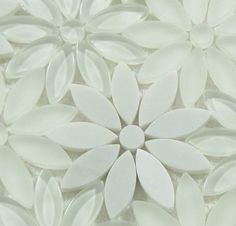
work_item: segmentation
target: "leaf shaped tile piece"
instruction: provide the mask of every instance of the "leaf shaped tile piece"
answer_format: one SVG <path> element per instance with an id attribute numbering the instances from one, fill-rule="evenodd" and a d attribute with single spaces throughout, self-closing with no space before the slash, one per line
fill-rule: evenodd
<path id="1" fill-rule="evenodd" d="M 111 145 L 107 145 L 96 148 L 87 152 L 74 161 L 71 167 L 68 169 L 63 178 L 61 186 L 63 190 L 76 190 L 101 178 L 106 174 L 113 164 L 118 156 L 120 147 L 116 144 Z"/>
<path id="2" fill-rule="evenodd" d="M 90 86 L 95 88 L 99 91 L 104 94 L 108 97 L 111 95 L 110 86 L 111 81 L 110 76 L 110 72 L 106 63 L 103 58 L 98 55 L 87 43 L 83 42 L 82 42 L 78 44 L 77 49 L 77 64 L 80 71 L 80 73 L 84 81 Z"/>
<path id="3" fill-rule="evenodd" d="M 157 205 L 154 204 L 149 202 L 139 201 L 134 201 L 132 205 L 132 208 L 137 222 L 139 226 L 146 226 L 148 221 L 148 226 L 180 226 L 179 222 L 176 219 L 163 209 Z"/>
<path id="4" fill-rule="evenodd" d="M 33 203 L 34 195 L 33 185 L 33 181 L 32 177 L 22 161 L 21 160 L 9 147 L 4 146 L 0 146 L 0 179 L 3 184 L 8 192 L 11 196 L 11 197 L 22 205 L 27 208 L 31 208 Z"/>
<path id="5" fill-rule="evenodd" d="M 51 59 L 47 68 L 46 79 L 46 89 L 48 98 L 50 103 L 56 103 L 60 101 L 65 95 L 66 93 L 69 89 L 69 87 L 72 82 L 74 78 L 76 68 L 75 63 L 75 59 L 74 52 L 71 46 L 69 45 L 65 45 L 65 46 L 58 50 L 58 51 Z"/>
<path id="6" fill-rule="evenodd" d="M 71 122 L 73 123 L 68 123 L 63 125 L 48 132 L 47 137 L 57 143 L 63 146 L 73 150 L 76 151 L 82 151 L 104 145 L 114 142 L 117 138 L 117 135 L 115 134 L 111 131 L 99 125 L 87 122 Z"/>
<path id="7" fill-rule="evenodd" d="M 144 20 L 147 16 L 148 12 L 147 8 L 141 5 L 137 4 L 129 4 L 125 5 L 118 5 L 112 6 L 107 9 L 102 11 L 102 12 L 92 19 L 86 24 L 86 30 L 91 32 L 94 33 L 104 32 L 119 33 L 121 32 L 128 27 L 139 22 Z"/>
<path id="8" fill-rule="evenodd" d="M 71 87 L 71 91 L 73 100 L 75 104 L 78 108 L 80 112 L 81 113 L 89 120 L 103 126 L 112 130 L 119 131 L 121 128 L 121 123 L 118 115 L 115 108 L 114 107 L 110 101 L 96 90 L 90 87 L 82 85 L 74 84 Z"/>
<path id="9" fill-rule="evenodd" d="M 210 112 L 206 110 L 198 108 L 178 108 L 180 109 L 173 110 L 166 113 L 160 117 L 155 120 L 146 130 L 145 132 L 148 136 L 156 138 L 175 138 L 184 137 L 189 134 L 190 134 L 195 131 L 202 127 L 209 119 L 210 117 Z"/>
<path id="10" fill-rule="evenodd" d="M 176 42 L 176 43 L 169 45 L 166 47 L 159 50 L 157 50 L 148 56 L 141 67 L 141 68 L 137 76 L 138 80 L 141 84 L 148 84 L 161 79 L 166 76 L 173 71 L 177 71 L 182 66 L 192 47 L 190 43 L 188 42 Z"/>
<path id="11" fill-rule="evenodd" d="M 106 59 L 116 63 L 123 62 L 127 63 L 125 64 L 135 65 L 139 64 L 143 62 L 147 55 L 147 53 L 142 49 L 127 39 L 119 35 L 106 33 L 104 34 L 92 34 L 88 36 L 88 40 L 91 46 L 93 46 L 97 51 L 99 53 Z"/>
<path id="12" fill-rule="evenodd" d="M 44 134 L 50 130 L 55 128 L 65 123 L 67 123 L 71 121 L 75 116 L 77 114 L 77 110 L 73 106 L 61 104 L 56 104 L 54 105 L 46 105 L 36 108 L 29 112 L 25 114 L 13 123 L 9 128 L 12 133 L 23 134 L 41 135 Z"/>
<path id="13" fill-rule="evenodd" d="M 11 45 L 6 39 L 3 35 L 0 34 L 0 44 L 1 42 L 0 49 L 0 59 L 7 58 L 11 57 L 12 56 L 14 51 Z"/>
<path id="14" fill-rule="evenodd" d="M 181 224 L 181 226 L 205 226 L 205 215 L 204 202 L 202 194 L 198 185 L 188 174 L 184 174 L 180 179 L 178 185 L 176 193 L 176 206 L 178 218 Z"/>
<path id="15" fill-rule="evenodd" d="M 20 51 L 15 55 L 12 57 L 7 66 L 6 71 L 6 76 L 8 79 L 22 77 L 25 72 L 27 72 L 40 68 L 42 68 L 47 65 L 51 58 L 59 42 L 56 37 L 53 37 L 49 36 L 51 37 L 46 37 L 38 40 L 29 45 Z"/>
<path id="16" fill-rule="evenodd" d="M 173 185 L 170 177 L 167 171 L 159 161 L 153 156 L 147 152 L 140 149 L 138 149 L 136 155 L 136 165 L 138 178 L 140 182 L 140 183 L 144 190 L 151 199 L 155 201 L 162 206 L 166 208 L 171 209 L 174 207 L 174 200 L 175 198 Z"/>
<path id="17" fill-rule="evenodd" d="M 40 225 L 41 226 L 59 226 L 61 222 L 63 212 L 64 204 L 60 188 L 56 180 L 49 172 L 50 171 L 43 170 L 39 175 L 35 186 L 35 196 L 34 211 L 37 219 Z"/>
<path id="18" fill-rule="evenodd" d="M 96 219 L 101 209 L 103 202 L 103 191 L 104 187 L 103 182 L 98 182 L 96 183 L 91 185 L 80 192 L 76 195 L 67 208 L 65 212 L 65 214 L 62 221 L 62 226 L 69 226 L 67 225 L 75 226 L 79 225 L 80 226 L 85 226 L 92 225 Z"/>
<path id="19" fill-rule="evenodd" d="M 39 69 L 39 70 L 33 72 L 33 74 L 30 74 L 17 81 L 14 86 L 10 90 L 6 99 L 6 102 L 3 114 L 4 118 L 5 123 L 11 123 L 15 121 L 21 117 L 24 114 L 31 110 L 35 105 L 38 101 L 43 92 L 45 81 L 45 73 L 43 69 Z"/>
<path id="20" fill-rule="evenodd" d="M 0 0 L 0 6 L 1 4 L 0 13 L 0 17 L 8 16 L 14 14 L 19 8 L 19 2 L 16 0 Z"/>
<path id="21" fill-rule="evenodd" d="M 136 174 L 135 163 L 132 155 L 130 151 L 127 151 L 121 155 L 114 164 L 108 174 L 105 185 L 105 202 L 107 211 L 110 218 L 114 218 L 120 214 L 129 205 L 132 200 L 134 193 L 136 185 Z"/>
<path id="22" fill-rule="evenodd" d="M 188 172 L 192 174 L 196 174 L 205 173 L 209 172 L 211 166 L 208 160 L 195 148 L 190 145 L 180 141 L 168 139 L 155 139 L 146 142 L 146 146 L 149 151 L 164 164 L 171 168 L 172 169 L 177 171 L 178 172 Z"/>
<path id="23" fill-rule="evenodd" d="M 58 6 L 60 10 L 63 14 L 68 20 L 73 19 L 78 15 L 80 6 L 81 0 L 57 0 L 55 1 Z"/>
<path id="24" fill-rule="evenodd" d="M 12 135 L 14 136 L 10 136 L 8 141 L 13 150 L 23 159 L 28 162 L 35 166 L 42 168 L 58 170 L 66 169 L 67 168 L 71 165 L 72 161 L 71 160 L 65 151 L 58 145 L 54 143 L 46 138 L 36 136 L 28 135 Z"/>

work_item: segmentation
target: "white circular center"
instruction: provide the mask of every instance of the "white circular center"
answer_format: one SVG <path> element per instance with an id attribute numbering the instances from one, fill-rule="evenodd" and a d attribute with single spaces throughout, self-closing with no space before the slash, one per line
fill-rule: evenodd
<path id="1" fill-rule="evenodd" d="M 191 41 L 192 42 L 194 46 L 199 47 L 203 49 L 210 47 L 212 45 L 214 38 L 214 33 L 210 26 L 209 26 L 205 24 L 202 24 L 195 26 L 190 33 L 190 37 Z"/>
<path id="2" fill-rule="evenodd" d="M 135 150 L 142 147 L 144 145 L 145 139 L 144 133 L 140 127 L 133 125 L 129 125 L 127 126 L 121 130 L 119 138 L 121 144 L 125 149 L 132 150 L 130 151 Z"/>

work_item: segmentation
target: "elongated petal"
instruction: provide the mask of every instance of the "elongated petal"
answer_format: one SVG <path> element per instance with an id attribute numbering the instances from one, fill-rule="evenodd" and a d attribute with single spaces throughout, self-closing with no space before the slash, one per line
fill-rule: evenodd
<path id="1" fill-rule="evenodd" d="M 1 181 L 7 190 L 14 200 L 15 200 L 25 207 L 27 208 L 31 208 L 33 203 L 34 195 L 33 184 L 33 180 L 29 172 L 23 163 L 18 156 L 9 148 L 1 145 L 0 150 L 0 177 Z"/>
<path id="2" fill-rule="evenodd" d="M 173 71 L 176 71 L 180 69 L 180 68 L 183 64 L 185 59 L 189 53 L 191 49 L 191 44 L 188 42 L 178 42 L 156 51 L 147 57 L 138 74 L 137 77 L 140 83 L 144 84 L 148 84 L 161 79 L 166 76 Z"/>
<path id="3" fill-rule="evenodd" d="M 234 36 L 221 36 L 217 38 L 216 43 L 216 44 L 219 48 L 223 52 L 231 59 L 235 61 L 236 59 L 236 50 L 235 52 L 236 44 L 236 37 Z"/>
<path id="4" fill-rule="evenodd" d="M 180 89 L 182 100 L 185 106 L 193 106 L 202 94 L 205 88 L 207 79 L 207 69 L 206 65 L 205 56 L 203 52 L 199 49 L 195 48 L 191 53 L 189 57 L 186 60 L 182 68 L 182 69 L 180 77 Z"/>
<path id="5" fill-rule="evenodd" d="M 218 33 L 216 34 L 223 35 L 235 35 L 236 33 L 236 27 L 234 26 L 236 22 L 236 15 L 233 15 L 231 16 L 225 20 L 215 28 L 215 31 Z"/>
<path id="6" fill-rule="evenodd" d="M 113 166 L 108 174 L 105 185 L 105 202 L 108 213 L 111 219 L 115 217 L 123 211 L 130 203 L 133 197 L 136 185 L 136 172 L 134 160 L 132 154 L 128 151 L 125 152 L 125 153 L 120 156 Z"/>
<path id="7" fill-rule="evenodd" d="M 138 85 L 133 71 L 125 64 L 124 63 L 120 63 L 115 67 L 113 76 L 112 81 L 112 96 L 113 102 L 118 112 L 121 117 L 127 124 L 131 124 L 134 122 L 139 106 L 140 97 Z"/>
<path id="8" fill-rule="evenodd" d="M 206 110 L 198 108 L 180 108 L 166 113 L 160 117 L 155 120 L 146 130 L 145 132 L 148 136 L 158 138 L 174 138 L 183 137 L 189 134 L 190 134 L 200 128 L 208 121 L 210 116 L 210 112 Z"/>
<path id="9" fill-rule="evenodd" d="M 202 194 L 199 187 L 195 181 L 187 174 L 184 174 L 180 179 L 178 185 L 176 193 L 176 206 L 178 218 L 181 224 L 181 226 L 205 226 L 205 215 L 204 202 Z"/>
<path id="10" fill-rule="evenodd" d="M 97 51 L 99 53 L 106 59 L 116 63 L 123 62 L 127 64 L 134 65 L 139 64 L 143 62 L 147 55 L 147 53 L 132 42 L 125 38 L 121 36 L 113 34 L 108 34 L 104 33 L 106 34 L 92 34 L 88 36 L 88 40 L 91 46 L 93 46 Z"/>
<path id="11" fill-rule="evenodd" d="M 91 121 L 101 125 L 110 129 L 118 131 L 121 127 L 121 123 L 118 115 L 114 107 L 108 99 L 101 94 L 96 90 L 90 87 L 81 85 L 73 84 L 71 88 L 72 97 L 76 106 L 77 106 L 79 110 L 85 117 Z"/>
<path id="12" fill-rule="evenodd" d="M 61 49 L 59 50 L 51 60 L 49 63 L 47 70 L 46 77 L 46 87 L 48 98 L 50 103 L 56 103 L 60 101 L 68 91 L 71 84 L 73 80 L 76 68 L 75 61 L 74 51 L 72 49 L 70 45 L 66 45 Z"/>
<path id="13" fill-rule="evenodd" d="M 8 92 L 7 88 L 3 74 L 1 70 L 0 71 L 0 112 L 1 114 L 4 107 L 5 107 L 5 103 L 7 94 L 7 90 Z"/>
<path id="14" fill-rule="evenodd" d="M 45 134 L 48 131 L 60 125 L 71 121 L 75 116 L 77 112 L 77 110 L 73 107 L 69 105 L 57 104 L 53 105 L 46 105 L 36 108 L 33 110 L 25 114 L 20 118 L 13 123 L 10 127 L 11 132 L 15 133 L 39 135 Z M 56 112 L 57 114 L 54 113 Z"/>
<path id="15" fill-rule="evenodd" d="M 147 126 L 147 125 L 165 112 L 170 108 L 174 101 L 177 93 L 178 83 L 178 77 L 176 72 L 174 72 L 161 80 L 154 83 L 145 93 L 141 101 L 139 112 L 139 125 L 143 127 Z M 155 107 L 153 107 L 153 103 L 155 103 Z"/>
<path id="16" fill-rule="evenodd" d="M 19 8 L 19 2 L 16 0 L 0 0 L 0 6 L 1 4 L 0 11 L 0 17 L 8 16 L 14 14 Z"/>
<path id="17" fill-rule="evenodd" d="M 151 199 L 155 201 L 162 206 L 166 208 L 171 209 L 174 207 L 174 201 L 175 197 L 173 185 L 170 177 L 168 173 L 161 163 L 153 156 L 147 152 L 139 149 L 137 152 L 136 157 L 136 165 L 138 178 L 140 182 L 140 183 L 144 190 Z"/>
<path id="18" fill-rule="evenodd" d="M 106 174 L 113 164 L 118 156 L 120 147 L 117 145 L 106 145 L 94 149 L 87 152 L 74 161 L 72 165 L 68 170 L 64 176 L 62 181 L 62 185 L 61 185 L 63 190 L 76 190 L 101 178 Z"/>
<path id="19" fill-rule="evenodd" d="M 8 58 L 12 56 L 14 51 L 11 45 L 6 39 L 5 37 L 0 34 L 0 44 L 1 42 L 0 49 L 0 59 L 4 58 Z"/>
<path id="20" fill-rule="evenodd" d="M 190 30 L 191 28 L 191 22 L 189 17 L 179 1 L 175 0 L 145 0 L 146 3 L 153 15 L 157 17 L 162 21 L 174 24 L 186 30 Z"/>
<path id="21" fill-rule="evenodd" d="M 63 212 L 64 204 L 61 192 L 58 184 L 55 178 L 47 171 L 41 171 L 41 172 L 36 183 L 35 192 L 35 198 L 34 209 L 36 217 L 40 225 L 41 226 L 57 226 L 60 224 L 62 217 Z"/>
<path id="22" fill-rule="evenodd" d="M 78 15 L 80 6 L 81 0 L 56 0 L 56 4 L 57 4 L 60 10 L 63 14 L 68 20 L 71 19 L 73 19 Z"/>
<path id="23" fill-rule="evenodd" d="M 7 97 L 3 115 L 6 123 L 11 123 L 15 121 L 21 117 L 24 114 L 31 110 L 35 105 L 38 101 L 43 92 L 45 80 L 45 74 L 44 70 L 36 70 L 32 75 L 28 75 L 21 79 L 17 81 L 15 85 L 9 92 Z"/>
<path id="24" fill-rule="evenodd" d="M 23 159 L 34 165 L 38 167 L 49 169 L 59 169 L 57 170 L 65 169 L 69 167 L 72 161 L 71 160 L 65 151 L 58 145 L 45 138 L 36 136 L 28 135 L 16 135 L 14 136 L 10 136 L 8 141 L 13 150 Z"/>
<path id="25" fill-rule="evenodd" d="M 50 139 L 59 144 L 68 148 L 79 151 L 82 151 L 86 149 L 89 149 L 107 144 L 114 142 L 117 138 L 117 135 L 112 132 L 109 130 L 101 126 L 92 123 L 84 122 L 72 122 L 74 123 L 69 123 L 61 126 L 49 132 L 47 135 Z"/>
<path id="26" fill-rule="evenodd" d="M 198 150 L 193 147 L 192 146 L 180 141 L 168 139 L 155 139 L 146 142 L 146 146 L 148 150 L 164 164 L 173 169 L 179 172 L 188 172 L 194 174 L 205 173 L 209 172 L 211 166 L 209 162 Z"/>

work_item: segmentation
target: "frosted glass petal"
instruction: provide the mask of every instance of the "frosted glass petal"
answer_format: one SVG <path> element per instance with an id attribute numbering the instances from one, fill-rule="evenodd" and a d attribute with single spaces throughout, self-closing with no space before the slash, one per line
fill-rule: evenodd
<path id="1" fill-rule="evenodd" d="M 0 0 L 0 17 L 7 16 L 14 14 L 19 8 L 19 4 L 18 0 Z"/>
<path id="2" fill-rule="evenodd" d="M 120 221 L 118 220 L 116 221 L 111 221 L 103 223 L 97 224 L 97 226 L 137 226 L 137 224 L 135 223 L 130 222 L 126 221 L 128 222 L 124 221 Z"/>
<path id="3" fill-rule="evenodd" d="M 7 94 L 8 89 L 7 89 L 4 77 L 2 72 L 0 69 L 0 113 L 2 113 L 2 111 L 5 105 L 5 102 Z"/>
<path id="4" fill-rule="evenodd" d="M 216 34 L 223 35 L 235 35 L 236 33 L 236 27 L 234 26 L 236 22 L 236 15 L 233 15 L 229 17 L 223 21 L 220 25 L 215 28 L 215 31 L 218 33 Z"/>
<path id="5" fill-rule="evenodd" d="M 4 145 L 7 141 L 8 137 L 8 132 L 6 127 L 1 122 L 0 124 L 0 145 Z"/>
<path id="6" fill-rule="evenodd" d="M 234 36 L 221 36 L 217 38 L 216 43 L 216 44 L 219 48 L 223 52 L 231 59 L 235 61 L 236 59 L 236 50 L 235 52 L 236 44 L 236 37 Z"/>
<path id="7" fill-rule="evenodd" d="M 11 45 L 6 39 L 5 37 L 0 34 L 0 44 L 1 42 L 0 49 L 0 59 L 4 58 L 8 58 L 12 56 L 13 55 L 13 51 L 14 51 Z"/>
<path id="8" fill-rule="evenodd" d="M 78 14 L 80 6 L 81 0 L 58 0 L 54 1 L 56 2 L 60 10 L 67 19 L 74 19 Z"/>

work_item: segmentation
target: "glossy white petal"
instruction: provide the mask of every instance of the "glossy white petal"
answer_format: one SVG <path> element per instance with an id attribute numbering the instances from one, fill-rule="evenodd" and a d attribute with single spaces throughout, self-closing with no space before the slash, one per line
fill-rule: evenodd
<path id="1" fill-rule="evenodd" d="M 25 72 L 28 72 L 36 69 L 41 68 L 47 65 L 55 51 L 56 48 L 58 44 L 58 41 L 56 37 L 48 37 L 40 39 L 39 39 L 20 51 L 15 55 L 12 57 L 6 69 L 6 77 L 9 78 L 15 78 L 22 77 Z"/>
<path id="2" fill-rule="evenodd" d="M 116 63 L 122 62 L 133 65 L 139 64 L 143 62 L 147 55 L 147 53 L 132 42 L 125 38 L 121 36 L 114 34 L 108 34 L 104 33 L 106 34 L 92 34 L 88 36 L 88 40 L 89 42 L 97 51 L 99 53 L 106 59 Z"/>
<path id="3" fill-rule="evenodd" d="M 181 108 L 179 109 L 173 110 L 166 113 L 160 117 L 158 118 L 152 123 L 150 125 L 145 132 L 148 136 L 156 138 L 176 138 L 183 137 L 199 129 L 200 128 L 209 120 L 210 116 L 210 112 L 206 110 L 199 108 Z"/>
<path id="4" fill-rule="evenodd" d="M 0 124 L 0 145 L 4 145 L 7 141 L 8 137 L 8 132 L 6 126 L 1 123 Z"/>
<path id="5" fill-rule="evenodd" d="M 47 135 L 50 139 L 57 143 L 70 149 L 72 149 L 76 151 L 82 151 L 86 149 L 89 149 L 107 144 L 114 142 L 117 138 L 117 135 L 112 132 L 109 130 L 101 126 L 92 123 L 84 122 L 72 122 L 74 123 L 69 123 L 61 126 L 49 132 Z"/>
<path id="6" fill-rule="evenodd" d="M 198 185 L 188 174 L 184 174 L 180 179 L 178 185 L 176 193 L 176 206 L 178 218 L 181 224 L 181 226 L 205 226 L 205 211 L 204 202 L 202 194 Z"/>
<path id="7" fill-rule="evenodd" d="M 15 13 L 19 8 L 19 4 L 18 0 L 0 0 L 0 17 L 7 16 L 8 16 Z"/>
<path id="8" fill-rule="evenodd" d="M 225 56 L 227 56 L 231 59 L 235 61 L 236 59 L 236 50 L 235 52 L 236 44 L 236 37 L 234 36 L 221 36 L 216 39 L 216 44 L 219 49 L 227 55 Z"/>
<path id="9" fill-rule="evenodd" d="M 6 39 L 3 35 L 0 34 L 0 59 L 4 58 L 8 58 L 12 56 L 14 51 L 11 45 Z"/>
<path id="10" fill-rule="evenodd" d="M 50 103 L 56 103 L 60 101 L 65 95 L 69 89 L 69 87 L 73 80 L 75 74 L 76 66 L 74 52 L 71 46 L 70 45 L 66 45 L 58 51 L 51 59 L 48 66 L 46 76 L 46 89 L 48 98 Z"/>
<path id="11" fill-rule="evenodd" d="M 103 192 L 104 186 L 102 182 L 98 182 L 88 187 L 76 195 L 67 208 L 65 212 L 65 214 L 62 221 L 62 226 L 85 226 L 92 225 L 95 220 L 97 217 L 101 209 L 103 202 Z"/>
<path id="12" fill-rule="evenodd" d="M 33 203 L 34 195 L 33 185 L 33 181 L 32 177 L 22 161 L 20 159 L 10 148 L 1 145 L 0 150 L 0 179 L 3 184 L 8 192 L 11 196 L 11 197 L 22 205 L 27 208 L 31 208 Z"/>
<path id="13" fill-rule="evenodd" d="M 112 80 L 112 86 L 111 88 L 112 92 L 112 96 L 113 102 L 119 114 L 124 121 L 128 124 L 132 124 L 134 121 L 138 111 L 140 98 L 139 88 L 136 79 L 134 72 L 125 64 L 124 63 L 120 63 L 115 67 Z"/>
<path id="14" fill-rule="evenodd" d="M 109 97 L 111 95 L 110 86 L 111 81 L 110 76 L 110 72 L 106 63 L 103 58 L 98 55 L 88 44 L 83 42 L 78 44 L 77 53 L 77 62 L 80 72 L 81 75 L 84 81 L 90 86 L 95 88 L 102 93 Z"/>
<path id="15" fill-rule="evenodd" d="M 146 21 L 139 23 L 129 27 L 122 33 L 122 35 L 136 43 L 136 44 L 146 48 L 161 48 L 169 45 L 173 43 L 181 40 L 185 40 L 187 37 L 187 33 L 181 29 L 176 26 L 175 25 L 164 22 L 156 21 Z"/>
<path id="16" fill-rule="evenodd" d="M 236 15 L 233 15 L 231 16 L 225 20 L 218 26 L 215 29 L 215 31 L 218 33 L 216 34 L 225 35 L 235 35 L 236 33 L 236 27 L 234 26 L 236 22 Z"/>
<path id="17" fill-rule="evenodd" d="M 80 6 L 81 0 L 57 0 L 55 1 L 58 6 L 60 10 L 67 19 L 73 19 L 78 15 Z"/>
<path id="18" fill-rule="evenodd" d="M 179 1 L 177 0 L 145 0 L 146 3 L 151 13 L 162 21 L 177 25 L 178 26 L 186 30 L 190 30 L 191 28 L 191 22 L 189 17 Z"/>
<path id="19" fill-rule="evenodd" d="M 202 50 L 195 48 L 191 53 L 189 57 L 186 60 L 182 68 L 180 78 L 180 89 L 181 97 L 183 102 L 186 107 L 193 106 L 197 101 L 202 94 L 205 88 L 207 79 L 207 69 L 206 65 L 205 56 Z"/>
<path id="20" fill-rule="evenodd" d="M 28 162 L 35 166 L 42 168 L 51 169 L 56 169 L 60 170 L 68 168 L 71 164 L 72 162 L 68 155 L 67 154 L 60 146 L 45 138 L 36 136 L 28 135 L 13 135 L 15 136 L 10 136 L 8 141 L 13 150 L 23 159 Z"/>
<path id="21" fill-rule="evenodd" d="M 174 203 L 175 197 L 173 185 L 170 177 L 167 171 L 159 161 L 153 156 L 147 152 L 140 149 L 138 149 L 136 155 L 136 165 L 138 178 L 141 185 L 144 190 L 150 198 L 162 206 L 166 208 L 171 209 L 174 207 Z"/>
<path id="22" fill-rule="evenodd" d="M 121 32 L 128 27 L 139 22 L 144 20 L 148 15 L 148 11 L 147 8 L 141 5 L 135 4 L 129 4 L 127 5 L 120 5 L 112 6 L 107 9 L 103 11 L 91 20 L 86 25 L 86 30 L 90 32 L 96 33 L 103 32 L 119 33 Z"/>
<path id="23" fill-rule="evenodd" d="M 61 222 L 63 212 L 64 204 L 61 192 L 58 184 L 56 180 L 49 172 L 49 171 L 44 170 L 46 171 L 41 171 L 35 186 L 35 198 L 34 209 L 36 217 L 40 225 L 41 226 L 59 226 Z"/>
<path id="24" fill-rule="evenodd" d="M 147 126 L 148 124 L 167 111 L 172 105 L 175 99 L 177 93 L 178 83 L 178 76 L 176 72 L 173 72 L 161 80 L 154 83 L 145 93 L 142 98 L 139 111 L 139 125 L 143 127 Z M 153 103 L 155 103 L 155 106 L 153 106 Z"/>
<path id="25" fill-rule="evenodd" d="M 209 172 L 211 166 L 208 160 L 195 148 L 190 145 L 180 141 L 168 139 L 155 139 L 146 142 L 146 146 L 148 150 L 164 164 L 171 168 L 171 169 L 175 170 L 179 172 L 188 172 L 194 174 L 206 173 Z"/>
<path id="26" fill-rule="evenodd" d="M 44 134 L 48 131 L 65 123 L 69 122 L 74 118 L 77 113 L 77 110 L 73 107 L 69 105 L 57 104 L 53 105 L 46 105 L 36 108 L 33 110 L 25 114 L 17 120 L 10 126 L 10 130 L 12 133 L 25 134 L 40 135 Z"/>
<path id="27" fill-rule="evenodd" d="M 126 221 L 122 221 L 118 220 L 116 221 L 111 221 L 103 223 L 97 224 L 97 226 L 137 226 L 137 224 L 135 223 L 130 222 Z"/>
<path id="28" fill-rule="evenodd" d="M 19 80 L 18 80 L 9 92 L 7 97 L 3 115 L 6 123 L 11 123 L 15 121 L 21 117 L 21 116 L 29 111 L 35 106 L 42 94 L 44 88 L 45 80 L 45 74 L 44 70 L 38 70 L 33 72 L 33 74 L 30 74 Z"/>
<path id="29" fill-rule="evenodd" d="M 134 201 L 132 205 L 134 214 L 137 222 L 139 226 L 147 226 L 147 222 L 149 226 L 180 226 L 179 222 L 176 219 L 163 209 L 157 205 L 155 205 L 149 202 L 139 201 Z"/>
<path id="30" fill-rule="evenodd" d="M 125 210 L 132 200 L 134 193 L 136 185 L 136 174 L 135 163 L 132 154 L 128 151 L 127 151 L 119 157 L 113 166 L 108 174 L 105 185 L 105 200 L 106 208 L 111 219 L 115 217 Z"/>
<path id="31" fill-rule="evenodd" d="M 90 87 L 82 85 L 77 84 L 73 84 L 71 87 L 71 92 L 73 100 L 75 104 L 81 113 L 89 120 L 103 126 L 112 130 L 116 130 L 117 131 L 121 129 L 121 123 L 118 115 L 114 107 L 110 101 L 96 90 Z"/>
<path id="32" fill-rule="evenodd" d="M 191 44 L 188 42 L 178 42 L 156 51 L 148 56 L 144 62 L 137 76 L 140 83 L 144 84 L 148 84 L 161 79 L 166 76 L 173 71 L 176 71 L 180 69 L 180 68 L 183 64 L 191 49 Z"/>
<path id="33" fill-rule="evenodd" d="M 61 186 L 63 190 L 77 190 L 82 187 L 91 183 L 101 178 L 106 174 L 113 164 L 118 156 L 120 147 L 115 144 L 113 145 L 108 145 L 99 147 L 89 151 L 82 155 L 76 160 L 74 161 L 72 165 L 65 174 L 63 178 Z"/>

